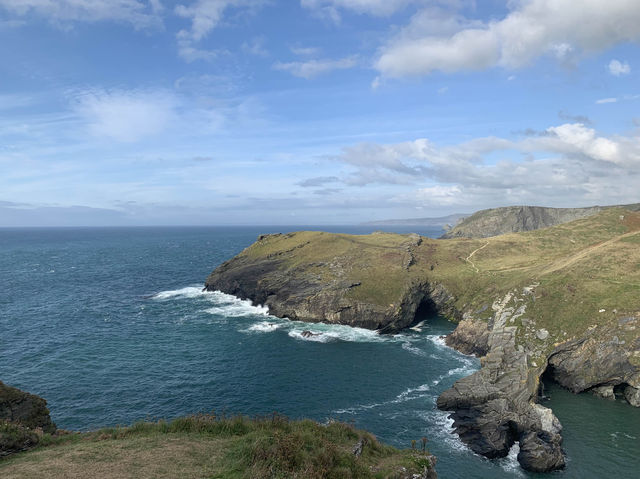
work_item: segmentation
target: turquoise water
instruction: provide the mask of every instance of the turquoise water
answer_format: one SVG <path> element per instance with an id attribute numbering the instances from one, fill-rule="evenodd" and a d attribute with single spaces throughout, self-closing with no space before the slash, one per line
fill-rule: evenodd
<path id="1" fill-rule="evenodd" d="M 451 324 L 438 318 L 425 318 L 419 327 L 394 336 L 380 336 L 370 331 L 346 327 L 304 324 L 270 317 L 264 309 L 221 293 L 202 293 L 202 283 L 212 269 L 253 242 L 259 234 L 300 228 L 254 228 L 0 229 L 0 380 L 46 397 L 58 427 L 82 430 L 152 418 L 168 418 L 191 413 L 212 411 L 253 415 L 276 411 L 294 417 L 310 417 L 323 422 L 333 418 L 355 423 L 395 446 L 408 447 L 413 439 L 428 436 L 430 450 L 438 456 L 440 478 L 491 478 L 535 477 L 518 469 L 514 449 L 509 457 L 494 462 L 474 455 L 452 435 L 447 415 L 435 408 L 435 398 L 456 380 L 478 368 L 478 361 L 447 348 L 440 337 L 453 329 Z M 584 477 L 635 477 L 640 468 L 639 451 L 640 411 L 625 405 L 567 393 L 550 387 L 548 406 L 553 407 L 565 426 L 565 446 L 570 458 L 567 470 L 551 477 L 573 478 Z M 329 228 L 342 232 L 367 233 L 371 228 Z M 305 339 L 299 334 L 306 328 L 322 334 Z M 438 231 L 416 231 L 434 236 Z"/>

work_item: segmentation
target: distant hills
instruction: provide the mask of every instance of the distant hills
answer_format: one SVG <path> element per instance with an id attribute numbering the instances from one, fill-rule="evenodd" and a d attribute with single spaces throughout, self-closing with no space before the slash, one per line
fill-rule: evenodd
<path id="1" fill-rule="evenodd" d="M 457 224 L 461 220 L 471 215 L 469 214 L 453 214 L 447 216 L 432 218 L 395 219 L 372 221 L 364 223 L 362 225 L 373 226 L 410 226 L 433 227 L 442 227 L 443 229 L 448 225 L 451 227 Z"/>
<path id="2" fill-rule="evenodd" d="M 596 206 L 580 208 L 554 208 L 534 206 L 513 206 L 482 210 L 464 218 L 452 228 L 441 237 L 446 239 L 464 237 L 469 238 L 483 238 L 497 236 L 502 234 L 536 230 L 565 223 L 594 215 L 604 210 L 616 207 L 620 207 L 633 211 L 640 211 L 640 204 L 605 206 Z"/>

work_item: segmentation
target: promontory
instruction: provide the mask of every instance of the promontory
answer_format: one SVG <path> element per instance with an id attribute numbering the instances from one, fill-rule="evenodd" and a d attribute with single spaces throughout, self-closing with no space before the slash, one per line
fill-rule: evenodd
<path id="1" fill-rule="evenodd" d="M 630 404 L 640 407 L 640 214 L 629 207 L 596 208 L 583 218 L 542 229 L 481 238 L 431 239 L 414 234 L 406 235 L 379 233 L 362 236 L 307 231 L 263 236 L 237 256 L 218 267 L 207 279 L 205 288 L 232 294 L 269 307 L 270 314 L 295 320 L 344 324 L 391 334 L 413 325 L 424 311 L 441 314 L 457 324 L 456 330 L 445 339 L 450 346 L 481 358 L 481 369 L 457 382 L 437 399 L 438 407 L 451 412 L 457 434 L 472 450 L 489 458 L 506 456 L 516 440 L 520 442 L 519 462 L 528 471 L 550 471 L 564 466 L 561 425 L 551 410 L 537 403 L 541 376 L 545 372 L 574 393 L 589 390 L 604 396 L 622 394 Z"/>

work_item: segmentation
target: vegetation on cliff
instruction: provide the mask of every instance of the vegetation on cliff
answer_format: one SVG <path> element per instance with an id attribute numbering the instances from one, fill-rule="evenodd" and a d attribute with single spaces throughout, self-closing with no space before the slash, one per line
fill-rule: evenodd
<path id="1" fill-rule="evenodd" d="M 78 478 L 93 477 L 128 478 L 296 478 L 313 479 L 332 478 L 435 478 L 435 458 L 426 452 L 411 450 L 402 451 L 380 443 L 370 434 L 343 423 L 334 422 L 324 425 L 309 420 L 293 421 L 279 415 L 253 419 L 240 416 L 227 418 L 210 415 L 199 415 L 167 421 L 137 423 L 130 427 L 108 428 L 86 433 L 71 433 L 53 437 L 45 435 L 39 448 L 0 461 L 0 476 L 6 479 L 52 477 Z"/>

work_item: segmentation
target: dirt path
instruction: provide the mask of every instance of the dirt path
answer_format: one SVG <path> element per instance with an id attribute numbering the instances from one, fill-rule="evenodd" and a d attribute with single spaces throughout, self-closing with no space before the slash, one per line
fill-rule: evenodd
<path id="1" fill-rule="evenodd" d="M 594 252 L 600 249 L 615 243 L 624 238 L 636 235 L 640 233 L 640 231 L 636 231 L 632 232 L 626 233 L 601 243 L 588 247 L 574 255 L 560 260 L 553 263 L 543 270 L 538 276 L 543 276 L 554 272 L 572 265 L 582 260 Z"/>
<path id="2" fill-rule="evenodd" d="M 479 270 L 471 260 L 475 253 L 481 250 L 490 244 L 488 241 L 487 243 L 482 246 L 471 252 L 465 260 L 466 261 L 471 264 L 471 265 L 474 269 L 476 273 L 479 273 Z"/>

